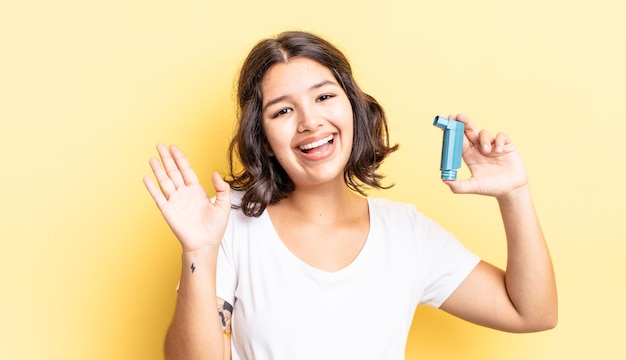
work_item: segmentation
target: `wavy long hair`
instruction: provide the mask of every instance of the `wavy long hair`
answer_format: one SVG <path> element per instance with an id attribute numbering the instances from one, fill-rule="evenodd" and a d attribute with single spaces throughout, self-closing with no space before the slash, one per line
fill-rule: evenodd
<path id="1" fill-rule="evenodd" d="M 238 121 L 237 128 L 229 147 L 229 161 L 230 177 L 226 179 L 232 189 L 243 191 L 240 207 L 246 216 L 260 216 L 269 204 L 273 204 L 288 196 L 294 190 L 295 185 L 275 158 L 267 154 L 268 143 L 262 128 L 262 100 L 261 83 L 267 71 L 275 64 L 280 62 L 285 63 L 294 57 L 305 57 L 313 60 L 328 68 L 332 73 L 349 98 L 353 113 L 354 140 L 351 154 L 344 170 L 344 181 L 349 188 L 365 196 L 365 188 L 390 188 L 381 184 L 383 177 L 376 171 L 387 156 L 398 148 L 397 144 L 390 147 L 386 118 L 382 108 L 375 99 L 362 91 L 354 80 L 350 64 L 344 54 L 326 40 L 307 32 L 294 31 L 281 33 L 277 37 L 263 40 L 254 46 L 245 60 L 240 72 L 237 91 L 238 111 Z M 244 169 L 236 170 L 236 157 Z"/>

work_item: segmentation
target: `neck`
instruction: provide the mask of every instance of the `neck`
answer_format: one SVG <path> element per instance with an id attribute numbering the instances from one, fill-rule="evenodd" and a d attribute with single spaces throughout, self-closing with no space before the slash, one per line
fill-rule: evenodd
<path id="1" fill-rule="evenodd" d="M 319 189 L 295 189 L 287 198 L 282 200 L 276 205 L 281 205 L 286 207 L 303 218 L 315 222 L 326 223 L 330 223 L 342 221 L 360 212 L 354 211 L 364 204 L 366 200 L 360 196 L 351 191 L 346 185 L 331 187 L 323 191 Z"/>

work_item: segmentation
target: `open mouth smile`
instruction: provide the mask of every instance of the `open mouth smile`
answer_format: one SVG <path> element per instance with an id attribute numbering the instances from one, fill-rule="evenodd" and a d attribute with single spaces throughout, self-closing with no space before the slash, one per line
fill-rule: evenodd
<path id="1" fill-rule="evenodd" d="M 330 135 L 324 138 L 311 143 L 300 146 L 299 147 L 300 151 L 304 153 L 309 153 L 310 151 L 320 147 L 326 144 L 331 144 L 333 143 L 334 135 Z"/>

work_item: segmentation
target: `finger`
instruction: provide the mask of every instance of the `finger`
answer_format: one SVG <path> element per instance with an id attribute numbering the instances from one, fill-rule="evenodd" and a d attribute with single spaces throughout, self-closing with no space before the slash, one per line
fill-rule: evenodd
<path id="1" fill-rule="evenodd" d="M 185 183 L 181 173 L 176 162 L 172 156 L 171 152 L 166 146 L 162 144 L 157 144 L 157 150 L 158 152 L 166 172 L 168 176 L 171 180 L 174 186 L 177 188 L 184 186 Z"/>
<path id="2" fill-rule="evenodd" d="M 445 180 L 443 181 L 450 189 L 453 193 L 458 194 L 473 194 L 480 193 L 480 189 L 477 183 L 471 179 L 466 180 Z"/>
<path id="3" fill-rule="evenodd" d="M 496 135 L 495 142 L 495 152 L 497 153 L 501 153 L 504 151 L 505 145 L 507 145 L 511 143 L 511 139 L 510 138 L 507 134 L 501 132 Z"/>
<path id="4" fill-rule="evenodd" d="M 174 160 L 176 163 L 181 175 L 183 180 L 186 185 L 190 185 L 199 184 L 199 180 L 197 176 L 189 163 L 179 148 L 175 146 L 171 146 L 170 150 Z"/>
<path id="5" fill-rule="evenodd" d="M 143 181 L 145 186 L 155 202 L 158 208 L 160 209 L 167 203 L 167 199 L 166 198 L 160 190 L 152 180 L 152 179 L 148 177 L 144 177 Z"/>
<path id="6" fill-rule="evenodd" d="M 161 190 L 163 194 L 167 198 L 176 191 L 176 187 L 165 170 L 162 166 L 160 161 L 155 158 L 149 159 L 149 163 L 158 183 Z"/>
<path id="7" fill-rule="evenodd" d="M 493 149 L 492 145 L 494 142 L 494 138 L 492 134 L 487 130 L 481 130 L 479 133 L 479 143 L 480 149 L 483 154 L 489 154 L 492 150 Z"/>
<path id="8" fill-rule="evenodd" d="M 450 119 L 458 121 L 464 124 L 464 132 L 466 137 L 469 141 L 472 146 L 478 146 L 479 142 L 479 136 L 480 132 L 479 130 L 470 119 L 468 116 L 462 113 L 455 115 L 450 115 Z"/>
<path id="9" fill-rule="evenodd" d="M 216 192 L 215 203 L 220 208 L 227 210 L 231 208 L 230 188 L 229 184 L 225 182 L 217 172 L 215 172 L 212 177 L 212 181 Z"/>

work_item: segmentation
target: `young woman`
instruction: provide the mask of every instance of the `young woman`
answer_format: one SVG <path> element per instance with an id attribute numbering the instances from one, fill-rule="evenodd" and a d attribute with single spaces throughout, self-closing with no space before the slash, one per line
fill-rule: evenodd
<path id="1" fill-rule="evenodd" d="M 227 183 L 216 173 L 212 179 L 216 195 L 211 202 L 186 159 L 177 147 L 156 146 L 160 157 L 149 160 L 158 184 L 146 177 L 145 185 L 182 246 L 182 270 L 175 313 L 164 345 L 168 359 L 403 359 L 407 337 L 417 304 L 430 305 L 477 324 L 512 332 L 538 331 L 554 327 L 557 320 L 557 298 L 551 260 L 534 210 L 522 161 L 508 135 L 479 131 L 465 115 L 450 116 L 466 125 L 463 157 L 473 176 L 467 180 L 445 182 L 454 193 L 475 193 L 497 198 L 506 232 L 509 256 L 506 271 L 495 268 L 467 250 L 450 234 L 409 205 L 365 197 L 366 187 L 382 188 L 381 176 L 375 172 L 386 156 L 398 148 L 388 144 L 385 114 L 376 101 L 358 88 L 345 56 L 325 40 L 305 32 L 288 32 L 256 44 L 247 58 L 240 73 L 238 92 L 239 112 L 238 130 L 230 145 L 231 173 Z M 242 171 L 235 170 L 234 157 L 240 160 Z"/>

